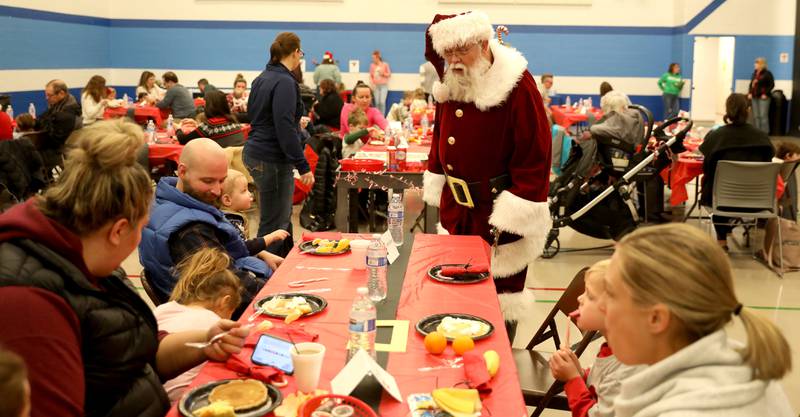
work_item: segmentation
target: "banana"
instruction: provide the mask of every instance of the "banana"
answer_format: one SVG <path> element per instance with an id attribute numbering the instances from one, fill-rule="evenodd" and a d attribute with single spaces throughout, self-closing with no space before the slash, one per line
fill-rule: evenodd
<path id="1" fill-rule="evenodd" d="M 349 247 L 349 242 L 351 242 L 347 239 L 342 239 L 340 240 L 339 240 L 335 248 L 336 253 L 337 252 L 342 252 L 348 249 Z"/>
<path id="2" fill-rule="evenodd" d="M 488 373 L 489 373 L 490 377 L 494 377 L 497 373 L 499 369 L 500 363 L 500 358 L 497 352 L 493 350 L 486 350 L 483 355 L 486 363 Z"/>
<path id="3" fill-rule="evenodd" d="M 441 388 L 433 391 L 432 396 L 437 405 L 444 410 L 456 417 L 461 417 L 472 416 L 481 409 L 481 403 L 477 389 L 445 388 Z"/>

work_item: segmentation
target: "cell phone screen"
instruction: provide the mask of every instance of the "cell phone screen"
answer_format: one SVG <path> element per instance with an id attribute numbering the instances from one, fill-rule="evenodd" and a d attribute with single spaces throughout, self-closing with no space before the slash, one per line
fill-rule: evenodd
<path id="1" fill-rule="evenodd" d="M 292 343 L 286 340 L 282 339 L 266 334 L 262 334 L 257 343 L 251 357 L 252 362 L 259 365 L 271 366 L 282 371 L 287 374 L 293 374 L 293 365 L 290 352 L 292 347 Z"/>

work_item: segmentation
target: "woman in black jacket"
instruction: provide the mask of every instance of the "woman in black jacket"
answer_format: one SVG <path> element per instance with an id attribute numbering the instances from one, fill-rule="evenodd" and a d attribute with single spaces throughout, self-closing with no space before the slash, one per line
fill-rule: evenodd
<path id="1" fill-rule="evenodd" d="M 342 108 L 344 104 L 338 93 L 334 81 L 326 79 L 320 82 L 320 98 L 314 109 L 317 119 L 317 123 L 325 125 L 336 129 L 340 129 L 340 117 Z"/>
<path id="2" fill-rule="evenodd" d="M 704 174 L 701 195 L 701 205 L 712 206 L 713 187 L 716 168 L 719 161 L 726 160 L 760 162 L 770 162 L 774 154 L 774 148 L 767 134 L 747 123 L 750 112 L 749 102 L 743 94 L 733 93 L 726 99 L 726 114 L 724 118 L 726 125 L 708 133 L 699 149 L 705 157 L 703 165 Z M 714 224 L 719 244 L 727 251 L 727 236 L 733 228 L 729 223 L 734 219 L 721 216 L 714 216 L 713 221 L 720 224 Z"/>
<path id="3" fill-rule="evenodd" d="M 768 134 L 769 132 L 769 119 L 768 117 L 772 91 L 774 87 L 774 78 L 771 72 L 767 68 L 766 58 L 760 57 L 755 60 L 755 69 L 751 77 L 750 87 L 748 97 L 752 102 L 752 107 L 753 119 L 755 127 Z"/>
<path id="4" fill-rule="evenodd" d="M 255 182 L 259 192 L 260 220 L 258 236 L 266 235 L 280 229 L 292 232 L 291 214 L 294 185 L 294 168 L 299 172 L 301 182 L 307 185 L 313 184 L 314 178 L 304 154 L 300 129 L 301 118 L 305 113 L 298 84 L 291 71 L 298 66 L 304 54 L 300 48 L 300 38 L 290 31 L 278 34 L 270 48 L 270 60 L 265 70 L 253 81 L 248 103 L 248 110 L 252 129 L 243 153 L 244 162 Z M 284 257 L 289 252 L 282 242 L 277 242 L 267 247 L 268 252 Z M 285 241 L 292 242 L 292 238 Z"/>

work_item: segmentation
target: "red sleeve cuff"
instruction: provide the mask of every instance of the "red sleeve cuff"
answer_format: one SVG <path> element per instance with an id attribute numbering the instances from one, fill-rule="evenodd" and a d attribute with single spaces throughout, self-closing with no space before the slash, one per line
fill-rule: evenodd
<path id="1" fill-rule="evenodd" d="M 159 343 L 171 333 L 168 332 L 163 330 L 159 330 L 157 336 Z"/>

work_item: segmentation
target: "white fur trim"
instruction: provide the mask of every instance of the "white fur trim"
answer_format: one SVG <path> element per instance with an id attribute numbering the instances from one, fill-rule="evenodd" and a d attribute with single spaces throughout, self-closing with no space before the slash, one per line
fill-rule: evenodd
<path id="1" fill-rule="evenodd" d="M 436 226 L 437 232 L 437 234 L 442 235 L 449 235 L 449 231 L 440 223 L 442 222 L 437 222 Z"/>
<path id="2" fill-rule="evenodd" d="M 484 111 L 503 103 L 522 77 L 527 68 L 528 62 L 517 49 L 500 44 L 495 38 L 489 42 L 493 57 L 493 62 L 490 68 L 480 79 L 480 84 L 474 87 L 476 92 L 475 105 L 479 110 Z"/>
<path id="3" fill-rule="evenodd" d="M 504 293 L 498 294 L 498 298 L 503 316 L 506 321 L 513 321 L 515 320 L 519 322 L 530 321 L 533 317 L 535 313 L 533 308 L 535 301 L 535 295 L 531 290 L 525 289 L 521 292 L 513 293 Z"/>
<path id="4" fill-rule="evenodd" d="M 499 245 L 498 247 L 492 249 L 491 264 L 491 271 L 495 279 L 502 279 L 513 275 L 521 271 L 536 260 L 542 253 L 548 229 L 542 236 L 530 237 L 525 237 L 513 242 Z"/>
<path id="5" fill-rule="evenodd" d="M 441 195 L 447 178 L 442 174 L 436 174 L 426 170 L 423 174 L 423 199 L 429 206 L 440 207 Z"/>
<path id="6" fill-rule="evenodd" d="M 547 235 L 552 226 L 551 216 L 548 202 L 535 202 L 521 198 L 506 190 L 500 193 L 494 202 L 493 209 L 489 219 L 489 224 L 496 227 L 501 231 L 523 236 L 534 236 L 538 237 Z"/>
<path id="7" fill-rule="evenodd" d="M 432 94 L 434 98 L 437 102 L 442 103 L 448 101 L 450 95 L 448 86 L 438 81 L 435 81 L 432 87 Z"/>
<path id="8" fill-rule="evenodd" d="M 457 15 L 440 21 L 430 26 L 428 32 L 430 35 L 434 49 L 441 57 L 446 49 L 463 46 L 470 42 L 488 40 L 494 35 L 494 31 L 487 15 L 479 10 Z"/>

